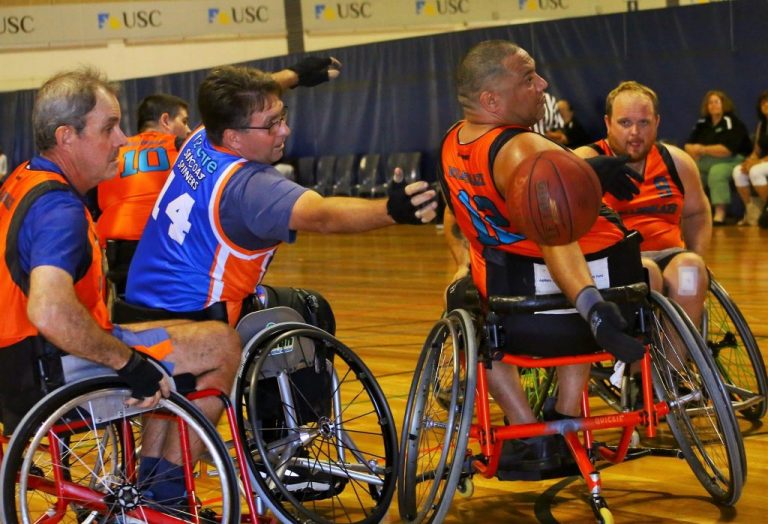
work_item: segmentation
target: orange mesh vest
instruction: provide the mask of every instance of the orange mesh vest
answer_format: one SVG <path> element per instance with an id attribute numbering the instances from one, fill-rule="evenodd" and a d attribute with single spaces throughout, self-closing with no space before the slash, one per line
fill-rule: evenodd
<path id="1" fill-rule="evenodd" d="M 643 175 L 645 180 L 639 184 L 640 193 L 629 201 L 621 201 L 608 194 L 604 195 L 604 201 L 619 214 L 626 227 L 637 230 L 644 237 L 640 247 L 643 251 L 661 250 L 674 247 L 685 247 L 680 226 L 684 197 L 684 190 L 672 158 L 665 146 L 658 143 L 653 145 L 646 158 Z M 614 155 L 606 140 L 600 140 L 591 147 L 602 154 Z"/>
<path id="2" fill-rule="evenodd" d="M 103 244 L 108 239 L 139 240 L 156 200 L 166 181 L 168 175 L 177 155 L 176 136 L 149 130 L 129 138 L 127 145 L 120 149 L 118 175 L 112 179 L 102 182 L 98 187 L 98 205 L 102 212 L 97 224 L 97 233 Z"/>
<path id="3" fill-rule="evenodd" d="M 17 249 L 19 232 L 24 219 L 32 204 L 43 194 L 50 191 L 73 191 L 66 179 L 58 174 L 51 172 L 29 170 L 25 162 L 10 175 L 0 190 L 0 236 L 3 240 L 0 244 L 0 294 L 3 306 L 3 320 L 0 330 L 0 348 L 9 346 L 31 336 L 37 335 L 38 331 L 30 322 L 27 315 L 29 276 L 20 269 Z M 91 250 L 91 262 L 85 273 L 75 284 L 75 291 L 78 298 L 99 325 L 105 329 L 111 329 L 106 306 L 102 299 L 101 289 L 103 282 L 102 257 L 93 222 L 87 209 L 83 207 L 89 226 L 88 238 Z"/>
<path id="4" fill-rule="evenodd" d="M 532 258 L 541 258 L 542 254 L 537 244 L 527 239 L 512 226 L 507 209 L 507 202 L 495 186 L 492 169 L 496 155 L 504 144 L 518 134 L 531 131 L 527 128 L 515 126 L 504 126 L 495 128 L 469 143 L 461 144 L 458 135 L 464 124 L 462 120 L 449 130 L 443 141 L 439 177 L 458 225 L 470 244 L 470 262 L 474 282 L 483 297 L 487 297 L 485 249 L 492 249 Z M 611 211 L 604 208 L 592 229 L 578 241 L 584 255 L 595 253 L 624 239 L 624 232 L 607 218 Z"/>

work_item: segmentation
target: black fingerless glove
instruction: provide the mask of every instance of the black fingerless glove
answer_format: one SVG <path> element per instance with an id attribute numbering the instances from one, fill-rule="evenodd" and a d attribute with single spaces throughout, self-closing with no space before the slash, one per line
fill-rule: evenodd
<path id="1" fill-rule="evenodd" d="M 116 371 L 117 375 L 127 383 L 131 390 L 131 394 L 133 398 L 140 399 L 151 397 L 160 389 L 160 382 L 163 377 L 161 371 L 139 352 L 132 348 L 131 357 L 126 365 L 122 368 Z"/>
<path id="2" fill-rule="evenodd" d="M 643 357 L 645 349 L 642 343 L 636 339 L 626 334 L 623 330 L 628 326 L 616 303 L 603 301 L 593 305 L 588 315 L 588 321 L 592 335 L 601 347 L 612 354 L 618 359 L 628 363 L 638 360 Z"/>
<path id="3" fill-rule="evenodd" d="M 297 63 L 286 68 L 297 73 L 298 79 L 298 86 L 313 87 L 329 80 L 329 75 L 328 71 L 332 61 L 330 57 L 323 58 L 316 56 L 310 56 L 303 59 Z"/>
<path id="4" fill-rule="evenodd" d="M 423 204 L 419 207 L 414 206 L 410 200 L 420 193 L 409 196 L 405 193 L 406 181 L 396 182 L 394 180 L 390 182 L 387 192 L 388 197 L 387 204 L 387 213 L 399 224 L 422 224 L 421 219 L 415 214 L 418 209 L 429 204 L 432 200 Z M 429 186 L 425 190 L 429 190 Z"/>
<path id="5" fill-rule="evenodd" d="M 620 200 L 631 200 L 635 195 L 639 193 L 639 187 L 632 181 L 642 182 L 644 177 L 625 164 L 631 158 L 627 155 L 615 156 L 600 155 L 595 157 L 585 159 L 590 165 L 596 173 L 600 181 L 603 193 L 609 193 Z"/>

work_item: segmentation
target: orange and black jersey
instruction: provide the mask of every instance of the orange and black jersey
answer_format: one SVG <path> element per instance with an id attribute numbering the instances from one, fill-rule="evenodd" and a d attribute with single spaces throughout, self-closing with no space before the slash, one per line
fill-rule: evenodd
<path id="1" fill-rule="evenodd" d="M 612 208 L 619 213 L 623 222 L 628 228 L 637 230 L 644 237 L 640 247 L 644 251 L 653 251 L 676 247 L 685 247 L 682 235 L 681 222 L 684 199 L 684 188 L 669 150 L 662 143 L 655 143 L 646 157 L 643 173 L 644 181 L 637 184 L 641 192 L 629 201 L 618 200 L 609 194 L 604 195 L 604 201 Z M 612 149 L 604 139 L 588 146 L 603 155 L 613 155 Z"/>
<path id="2" fill-rule="evenodd" d="M 510 220 L 505 198 L 498 191 L 494 181 L 493 170 L 494 160 L 504 144 L 521 133 L 530 132 L 528 128 L 513 126 L 503 126 L 495 128 L 469 143 L 461 143 L 458 136 L 465 123 L 461 120 L 448 131 L 443 141 L 438 176 L 448 203 L 454 214 L 458 225 L 470 244 L 470 262 L 475 283 L 483 296 L 486 296 L 485 267 L 486 250 L 496 250 L 517 255 L 540 259 L 542 255 L 539 246 L 514 229 Z M 585 255 L 598 252 L 621 241 L 626 234 L 618 215 L 604 205 L 600 215 L 591 230 L 577 241 Z"/>

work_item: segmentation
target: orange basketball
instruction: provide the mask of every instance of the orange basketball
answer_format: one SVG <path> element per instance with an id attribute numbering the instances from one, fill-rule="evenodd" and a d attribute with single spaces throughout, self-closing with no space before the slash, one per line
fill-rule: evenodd
<path id="1" fill-rule="evenodd" d="M 598 178 L 591 166 L 584 160 L 572 153 L 564 150 L 548 150 L 530 156 L 518 165 L 508 186 L 506 196 L 507 205 L 513 225 L 530 240 L 542 245 L 563 245 L 575 241 L 591 229 L 598 216 L 602 199 L 602 189 Z"/>

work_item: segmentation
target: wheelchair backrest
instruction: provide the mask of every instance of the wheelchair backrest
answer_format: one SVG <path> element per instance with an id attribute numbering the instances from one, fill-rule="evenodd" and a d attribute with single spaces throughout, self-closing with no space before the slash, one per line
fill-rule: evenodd
<path id="1" fill-rule="evenodd" d="M 304 318 L 294 309 L 282 306 L 276 307 L 250 313 L 241 319 L 236 328 L 239 334 L 245 351 L 244 358 L 256 351 L 261 351 L 264 346 L 268 346 L 271 353 L 262 367 L 260 379 L 275 377 L 282 371 L 293 372 L 314 365 L 315 345 L 311 339 L 306 337 L 282 337 L 278 325 L 289 323 L 293 324 L 300 323 L 310 329 L 320 330 L 305 323 Z"/>

